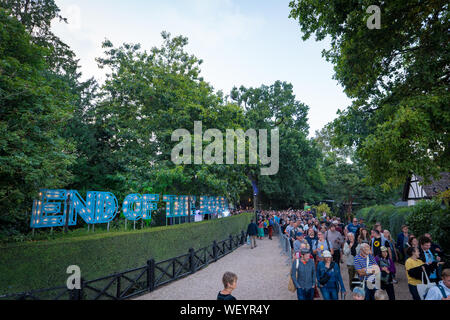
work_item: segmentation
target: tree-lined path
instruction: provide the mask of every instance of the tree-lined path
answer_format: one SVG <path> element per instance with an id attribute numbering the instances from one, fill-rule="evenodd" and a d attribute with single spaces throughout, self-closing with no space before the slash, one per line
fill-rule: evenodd
<path id="1" fill-rule="evenodd" d="M 135 298 L 138 300 L 215 300 L 219 291 L 223 288 L 221 280 L 222 276 L 226 271 L 230 271 L 238 275 L 237 287 L 232 294 L 239 300 L 297 300 L 296 294 L 287 290 L 290 267 L 287 263 L 287 257 L 281 253 L 278 237 L 274 237 L 272 241 L 266 238 L 261 241 L 257 239 L 257 247 L 253 250 L 247 245 L 242 246 L 216 262 L 195 273 L 145 295 Z M 399 283 L 395 285 L 396 299 L 401 300 L 411 300 L 406 280 L 404 266 L 396 264 Z M 348 288 L 348 275 L 346 266 L 341 264 L 341 272 L 347 292 L 346 300 L 351 300 L 351 295 Z"/>

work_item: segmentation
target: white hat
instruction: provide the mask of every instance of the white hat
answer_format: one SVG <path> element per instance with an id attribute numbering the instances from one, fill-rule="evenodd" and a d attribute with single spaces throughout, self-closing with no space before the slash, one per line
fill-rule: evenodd
<path id="1" fill-rule="evenodd" d="M 331 251 L 325 250 L 323 253 L 323 257 L 326 258 L 331 258 L 332 256 L 330 252 Z"/>

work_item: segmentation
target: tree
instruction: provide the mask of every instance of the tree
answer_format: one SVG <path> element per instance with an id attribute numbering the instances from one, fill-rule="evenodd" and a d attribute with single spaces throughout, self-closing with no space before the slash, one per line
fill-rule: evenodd
<path id="1" fill-rule="evenodd" d="M 291 206 L 299 207 L 304 202 L 313 202 L 321 199 L 319 193 L 323 179 L 319 170 L 320 151 L 316 147 L 307 137 L 308 133 L 307 114 L 309 107 L 295 99 L 292 85 L 285 82 L 277 81 L 269 86 L 263 85 L 258 88 L 246 88 L 242 86 L 238 89 L 233 87 L 229 98 L 244 109 L 247 129 L 279 129 L 279 170 L 277 174 L 268 176 L 260 174 L 259 166 L 247 166 L 247 175 L 251 179 L 257 180 L 263 201 L 270 207 L 287 208 Z"/>
<path id="2" fill-rule="evenodd" d="M 241 167 L 235 166 L 195 164 L 178 166 L 171 162 L 171 152 L 176 143 L 171 141 L 173 131 L 186 128 L 193 136 L 194 130 L 194 121 L 202 121 L 204 129 L 215 128 L 224 131 L 228 128 L 240 128 L 244 122 L 242 109 L 225 102 L 220 92 L 216 94 L 211 86 L 200 77 L 201 60 L 185 51 L 188 39 L 182 36 L 172 37 L 168 32 L 161 32 L 165 43 L 160 47 L 154 47 L 148 52 L 141 49 L 139 44 L 124 44 L 117 48 L 108 40 L 103 43 L 106 55 L 97 59 L 100 68 L 105 68 L 109 70 L 105 84 L 99 89 L 99 101 L 92 110 L 87 112 L 92 114 L 91 127 L 98 128 L 99 135 L 91 140 L 105 151 L 105 158 L 100 158 L 95 155 L 87 155 L 87 165 L 101 166 L 109 179 L 113 181 L 118 195 L 146 190 L 152 190 L 157 193 L 226 195 L 230 201 L 236 201 L 242 188 L 247 182 Z M 97 176 L 101 181 L 105 181 L 105 176 Z"/>
<path id="3" fill-rule="evenodd" d="M 356 146 L 358 155 L 368 168 L 371 180 L 389 186 L 400 185 L 412 172 L 427 178 L 435 176 L 441 171 L 449 171 L 450 163 L 449 144 L 450 112 L 448 107 L 449 95 L 449 48 L 448 29 L 449 14 L 447 1 L 440 0 L 432 1 L 398 0 L 381 2 L 381 29 L 369 29 L 366 24 L 370 14 L 365 12 L 371 1 L 344 1 L 335 0 L 324 3 L 311 0 L 290 1 L 290 17 L 299 21 L 304 40 L 315 34 L 316 40 L 331 39 L 331 48 L 322 52 L 326 59 L 334 64 L 335 78 L 342 84 L 347 95 L 354 101 L 346 110 L 338 112 L 339 116 L 333 123 L 333 143 L 337 146 Z"/>
<path id="4" fill-rule="evenodd" d="M 340 206 L 346 208 L 346 214 L 348 219 L 352 213 L 354 201 L 361 205 L 383 204 L 390 201 L 397 200 L 401 191 L 397 188 L 391 191 L 384 191 L 380 186 L 371 184 L 367 178 L 368 173 L 366 168 L 353 149 L 348 147 L 341 149 L 332 147 L 333 132 L 328 125 L 321 130 L 316 132 L 315 140 L 322 152 L 322 156 L 321 171 L 325 177 L 324 192 L 327 198 L 332 199 Z"/>
<path id="5" fill-rule="evenodd" d="M 0 7 L 0 106 L 0 184 L 0 217 L 1 233 L 7 235 L 25 231 L 32 201 L 41 187 L 54 188 L 64 187 L 72 177 L 68 168 L 74 161 L 74 146 L 62 137 L 60 128 L 65 126 L 73 111 L 72 101 L 75 100 L 67 83 L 50 71 L 44 57 L 49 50 L 33 44 L 23 25 Z"/>

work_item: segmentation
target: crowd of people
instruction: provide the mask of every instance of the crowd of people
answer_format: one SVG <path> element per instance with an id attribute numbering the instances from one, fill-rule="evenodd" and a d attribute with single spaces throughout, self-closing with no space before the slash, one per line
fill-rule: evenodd
<path id="1" fill-rule="evenodd" d="M 409 291 L 413 300 L 448 300 L 450 289 L 450 269 L 443 267 L 443 253 L 439 245 L 432 241 L 431 235 L 427 233 L 418 237 L 410 234 L 406 225 L 402 226 L 401 231 L 395 242 L 389 230 L 383 228 L 382 223 L 377 223 L 369 230 L 363 220 L 355 218 L 345 224 L 339 217 L 331 217 L 323 213 L 315 215 L 309 211 L 297 210 L 288 210 L 284 211 L 262 211 L 249 225 L 247 231 L 248 239 L 251 249 L 257 248 L 257 239 L 261 240 L 267 238 L 272 240 L 274 228 L 279 228 L 289 243 L 292 254 L 291 279 L 299 300 L 312 300 L 321 296 L 325 300 L 345 299 L 346 291 L 341 272 L 343 268 L 347 268 L 350 289 L 354 300 L 396 300 L 395 288 L 398 284 L 396 263 L 404 265 L 407 277 Z"/>

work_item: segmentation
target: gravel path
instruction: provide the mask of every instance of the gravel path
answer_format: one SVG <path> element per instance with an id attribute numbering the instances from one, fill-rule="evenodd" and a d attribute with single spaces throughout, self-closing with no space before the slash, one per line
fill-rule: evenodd
<path id="1" fill-rule="evenodd" d="M 253 250 L 246 244 L 216 262 L 193 274 L 158 289 L 151 293 L 136 298 L 136 300 L 215 300 L 219 291 L 224 287 L 221 280 L 223 274 L 227 271 L 235 272 L 238 276 L 237 288 L 233 291 L 233 295 L 239 300 L 297 300 L 296 294 L 287 290 L 290 267 L 287 262 L 287 257 L 281 253 L 278 236 L 274 236 L 272 241 L 266 237 L 262 240 L 257 240 L 257 247 Z M 397 264 L 397 279 L 399 283 L 394 285 L 397 300 L 412 300 L 408 289 L 404 266 Z M 348 293 L 348 274 L 346 266 L 341 264 L 341 272 Z M 351 300 L 351 294 L 347 294 L 346 300 Z"/>

